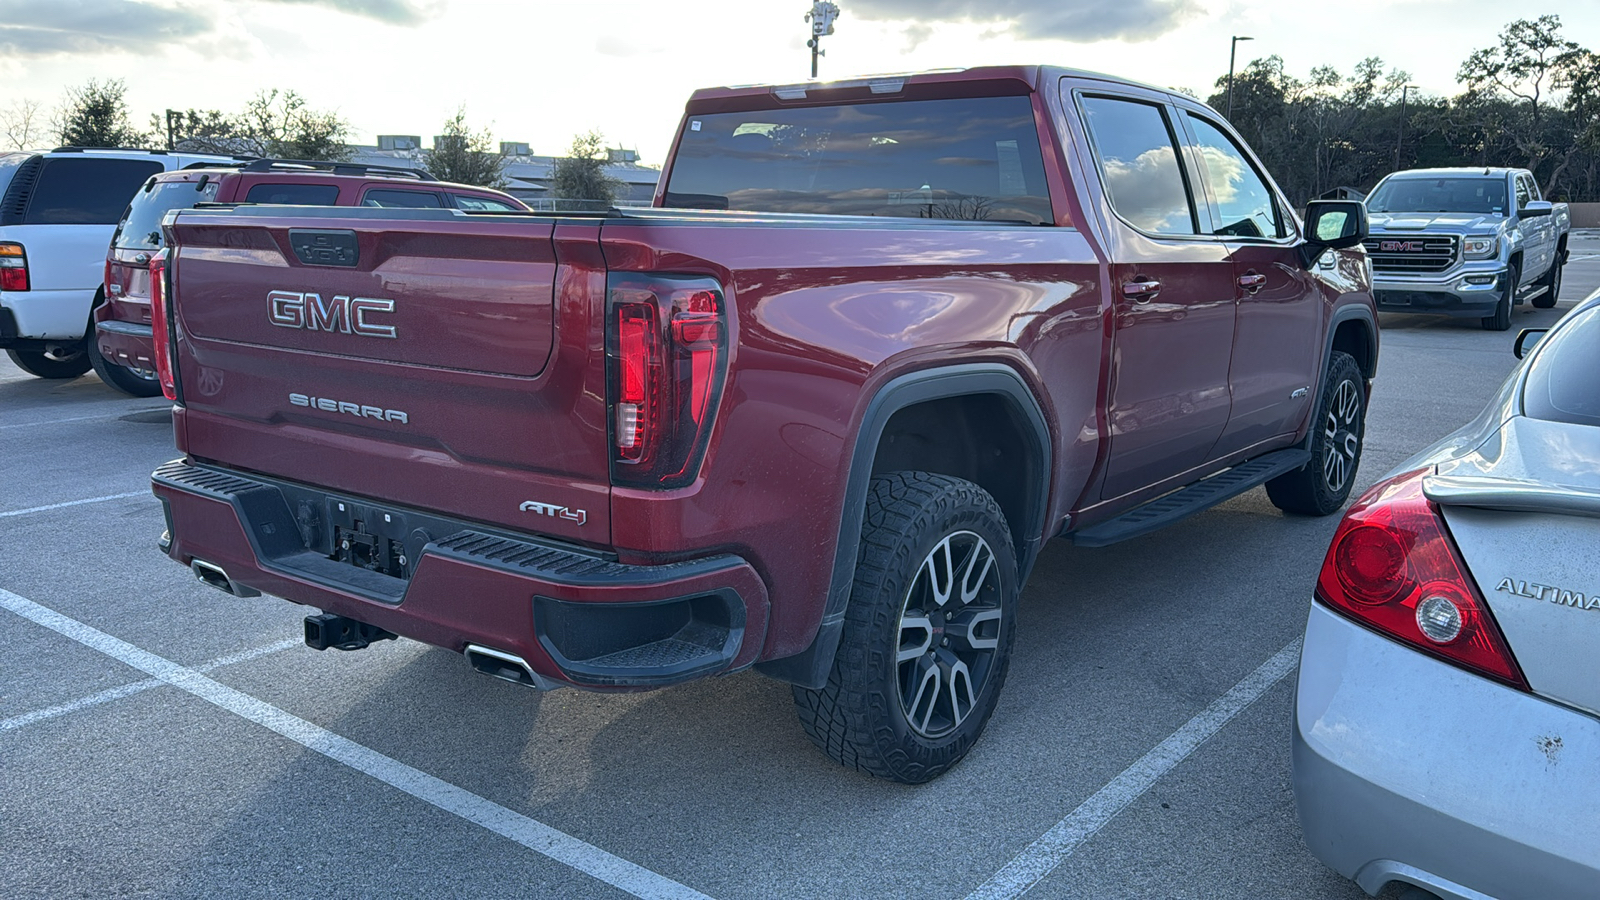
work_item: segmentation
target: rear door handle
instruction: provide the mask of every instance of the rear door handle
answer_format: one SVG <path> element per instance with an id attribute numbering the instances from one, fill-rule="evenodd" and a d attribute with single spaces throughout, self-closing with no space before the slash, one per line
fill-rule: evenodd
<path id="1" fill-rule="evenodd" d="M 1253 272 L 1238 276 L 1237 283 L 1240 287 L 1253 294 L 1266 284 L 1267 279 L 1265 275 Z"/>
<path id="2" fill-rule="evenodd" d="M 1122 291 L 1125 297 L 1142 303 L 1147 302 L 1159 294 L 1161 287 L 1160 281 L 1150 280 L 1135 280 L 1123 284 Z"/>

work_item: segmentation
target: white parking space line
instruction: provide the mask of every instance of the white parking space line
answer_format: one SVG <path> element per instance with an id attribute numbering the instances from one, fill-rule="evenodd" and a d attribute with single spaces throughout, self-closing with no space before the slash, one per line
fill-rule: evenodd
<path id="1" fill-rule="evenodd" d="M 77 506 L 132 498 L 142 496 L 153 496 L 149 490 L 143 490 L 52 504 L 17 510 L 0 512 L 0 518 L 14 517 L 47 511 Z"/>
<path id="2" fill-rule="evenodd" d="M 1296 669 L 1302 639 L 1294 640 L 1076 808 L 969 895 L 967 900 L 1010 900 L 1021 896 L 1068 858 L 1080 846 L 1235 717 Z"/>
<path id="3" fill-rule="evenodd" d="M 41 420 L 33 422 L 0 425 L 0 430 L 47 426 L 57 424 L 74 422 L 120 418 L 127 415 L 160 410 L 168 408 L 159 406 L 145 408 L 125 409 L 118 412 L 93 415 Z"/>
<path id="4" fill-rule="evenodd" d="M 640 898 L 680 900 L 711 900 L 706 895 L 544 824 L 400 762 L 178 664 L 137 647 L 4 589 L 0 589 L 0 607 L 111 657 L 231 713 L 277 733 L 294 742 L 568 866 Z"/>
<path id="5" fill-rule="evenodd" d="M 70 714 L 77 711 L 107 703 L 148 690 L 165 685 L 161 679 L 148 679 L 112 688 L 65 703 L 0 720 L 0 732 L 10 731 L 38 722 Z M 240 663 L 305 644 L 302 639 L 285 639 L 285 640 L 222 657 L 195 668 L 196 672 L 207 673 L 223 667 Z"/>

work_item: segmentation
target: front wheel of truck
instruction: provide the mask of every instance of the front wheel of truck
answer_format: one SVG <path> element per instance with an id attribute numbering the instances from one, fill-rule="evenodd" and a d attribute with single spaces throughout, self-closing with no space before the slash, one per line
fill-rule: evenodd
<path id="1" fill-rule="evenodd" d="M 1503 331 L 1510 329 L 1512 312 L 1520 279 L 1520 268 L 1516 262 L 1512 262 L 1503 277 L 1505 284 L 1501 297 L 1493 313 L 1480 319 L 1484 330 Z"/>
<path id="2" fill-rule="evenodd" d="M 1015 631 L 1018 577 L 1010 530 L 996 501 L 977 484 L 948 476 L 919 472 L 900 472 L 875 476 L 870 484 L 853 585 L 843 631 L 829 678 L 822 690 L 794 689 L 796 708 L 805 731 L 822 750 L 841 764 L 903 783 L 924 783 L 947 771 L 971 749 L 993 711 L 1004 682 Z"/>
<path id="3" fill-rule="evenodd" d="M 1282 511 L 1294 514 L 1324 516 L 1339 510 L 1350 495 L 1363 448 L 1367 396 L 1362 373 L 1354 358 L 1343 351 L 1334 351 L 1330 357 L 1323 395 L 1316 410 L 1309 449 L 1313 458 L 1305 466 L 1268 481 L 1266 487 L 1269 500 Z"/>

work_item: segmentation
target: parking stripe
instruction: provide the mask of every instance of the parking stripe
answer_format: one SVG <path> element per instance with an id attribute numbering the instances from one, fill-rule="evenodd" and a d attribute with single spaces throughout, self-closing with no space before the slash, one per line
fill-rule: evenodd
<path id="1" fill-rule="evenodd" d="M 93 415 L 49 419 L 31 422 L 0 425 L 0 430 L 45 426 L 64 423 L 119 418 L 133 414 L 167 409 L 169 407 L 159 407 L 138 408 L 130 410 L 125 409 L 118 412 Z"/>
<path id="2" fill-rule="evenodd" d="M 1302 641 L 1297 638 L 1095 793 L 971 893 L 966 900 L 1009 900 L 1020 897 L 1067 859 L 1080 846 L 1245 709 L 1296 669 Z"/>
<path id="3" fill-rule="evenodd" d="M 0 720 L 0 732 L 10 731 L 38 722 L 70 714 L 77 711 L 111 702 L 164 685 L 166 682 L 156 679 L 148 679 L 112 688 L 65 703 Z M 222 657 L 197 667 L 195 671 L 205 673 L 227 666 L 240 663 L 302 645 L 303 639 L 287 639 L 272 644 Z"/>
<path id="4" fill-rule="evenodd" d="M 149 490 L 144 490 L 96 497 L 17 510 L 0 512 L 0 518 L 14 517 L 52 510 L 77 506 L 151 495 Z"/>
<path id="5" fill-rule="evenodd" d="M 671 900 L 711 900 L 706 895 L 484 798 L 400 762 L 178 664 L 119 639 L 4 589 L 0 589 L 0 607 L 100 652 L 238 716 L 273 731 L 294 742 L 568 866 L 640 898 Z"/>

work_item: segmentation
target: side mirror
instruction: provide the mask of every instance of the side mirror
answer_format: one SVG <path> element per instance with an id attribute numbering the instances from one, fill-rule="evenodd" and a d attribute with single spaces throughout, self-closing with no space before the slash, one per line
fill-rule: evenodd
<path id="1" fill-rule="evenodd" d="M 1553 212 L 1553 204 L 1549 201 L 1538 200 L 1529 202 L 1519 210 L 1519 216 L 1523 218 L 1549 217 Z"/>
<path id="2" fill-rule="evenodd" d="M 1521 359 L 1548 333 L 1549 329 L 1522 329 L 1515 340 L 1513 351 L 1516 358 Z"/>
<path id="3" fill-rule="evenodd" d="M 1344 249 L 1360 244 L 1367 238 L 1369 231 L 1368 213 L 1363 202 L 1349 200 L 1312 200 L 1307 203 L 1305 218 L 1305 242 L 1301 248 L 1304 265 L 1309 268 L 1326 249 Z"/>

